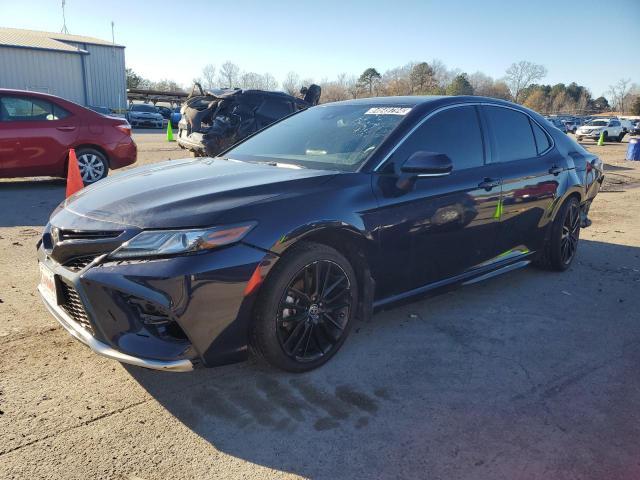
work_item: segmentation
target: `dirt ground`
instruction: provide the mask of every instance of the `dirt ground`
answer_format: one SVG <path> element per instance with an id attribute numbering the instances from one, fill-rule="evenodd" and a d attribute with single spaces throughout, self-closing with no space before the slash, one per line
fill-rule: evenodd
<path id="1" fill-rule="evenodd" d="M 362 478 L 481 479 L 640 479 L 640 187 L 640 162 L 625 162 L 626 139 L 624 144 L 585 145 L 606 161 L 606 188 L 597 198 L 591 211 L 592 227 L 582 231 L 578 257 L 569 271 L 561 275 L 528 268 L 449 293 L 376 314 L 371 322 L 358 324 L 340 353 L 326 366 L 310 374 L 290 375 L 260 367 L 252 362 L 182 374 L 148 371 L 101 358 L 71 338 L 46 311 L 35 291 L 38 278 L 35 244 L 49 214 L 64 197 L 63 181 L 23 179 L 0 181 L 0 479 L 135 479 L 274 478 L 355 479 Z M 185 153 L 153 131 L 135 133 L 142 163 L 185 157 Z"/>

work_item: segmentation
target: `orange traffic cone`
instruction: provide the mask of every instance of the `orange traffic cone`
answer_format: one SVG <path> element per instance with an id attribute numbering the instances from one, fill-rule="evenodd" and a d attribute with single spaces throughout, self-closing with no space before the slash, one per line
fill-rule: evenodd
<path id="1" fill-rule="evenodd" d="M 84 188 L 84 185 L 80 171 L 77 160 L 75 151 L 72 147 L 69 151 L 68 171 L 67 175 L 66 196 L 67 198 L 83 188 Z"/>

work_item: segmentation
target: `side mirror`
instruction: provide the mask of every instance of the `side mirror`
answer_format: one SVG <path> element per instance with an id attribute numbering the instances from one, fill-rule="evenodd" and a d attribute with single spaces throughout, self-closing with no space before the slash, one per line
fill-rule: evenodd
<path id="1" fill-rule="evenodd" d="M 417 151 L 411 155 L 401 167 L 402 173 L 413 174 L 421 177 L 436 176 L 444 176 L 450 174 L 453 167 L 451 159 L 445 154 L 435 152 L 421 151 Z"/>

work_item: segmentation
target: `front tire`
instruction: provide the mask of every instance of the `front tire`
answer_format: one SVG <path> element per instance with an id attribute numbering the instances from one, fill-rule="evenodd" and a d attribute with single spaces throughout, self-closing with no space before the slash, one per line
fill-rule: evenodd
<path id="1" fill-rule="evenodd" d="M 109 166 L 105 155 L 101 152 L 97 150 L 89 148 L 83 148 L 77 152 L 76 156 L 84 185 L 90 185 L 104 178 L 108 175 Z"/>
<path id="2" fill-rule="evenodd" d="M 555 218 L 551 228 L 550 238 L 545 246 L 542 257 L 536 261 L 537 265 L 550 270 L 561 271 L 567 270 L 573 261 L 577 252 L 581 223 L 579 201 L 574 197 L 570 197 L 562 206 Z"/>
<path id="3" fill-rule="evenodd" d="M 273 366 L 291 372 L 304 372 L 317 368 L 327 362 L 340 348 L 346 339 L 356 314 L 358 298 L 357 278 L 349 261 L 334 249 L 322 244 L 304 242 L 291 248 L 271 271 L 260 293 L 256 309 L 251 339 L 252 351 Z"/>

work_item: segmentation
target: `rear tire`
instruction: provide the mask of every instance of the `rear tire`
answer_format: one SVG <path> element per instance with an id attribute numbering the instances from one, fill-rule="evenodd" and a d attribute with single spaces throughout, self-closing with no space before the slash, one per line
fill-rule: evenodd
<path id="1" fill-rule="evenodd" d="M 608 133 L 606 130 L 604 133 L 604 140 L 605 142 L 609 142 L 610 140 L 608 134 Z"/>
<path id="2" fill-rule="evenodd" d="M 332 248 L 319 243 L 304 242 L 291 248 L 275 266 L 265 281 L 258 298 L 251 335 L 251 348 L 256 355 L 273 366 L 291 372 L 305 372 L 319 367 L 327 362 L 340 348 L 346 339 L 356 314 L 358 298 L 357 278 L 349 260 Z"/>
<path id="3" fill-rule="evenodd" d="M 538 266 L 550 270 L 559 271 L 563 271 L 567 270 L 573 261 L 577 252 L 578 243 L 581 225 L 580 208 L 578 200 L 574 197 L 570 197 L 561 207 L 556 216 L 552 225 L 549 239 L 545 246 L 541 257 L 534 262 Z"/>
<path id="4" fill-rule="evenodd" d="M 89 148 L 81 148 L 76 154 L 81 175 L 85 185 L 90 185 L 104 178 L 108 175 L 109 167 L 106 156 L 101 152 L 95 149 Z"/>
<path id="5" fill-rule="evenodd" d="M 616 139 L 617 142 L 620 143 L 621 143 L 625 135 L 625 133 L 623 132 L 619 134 L 619 135 Z"/>

